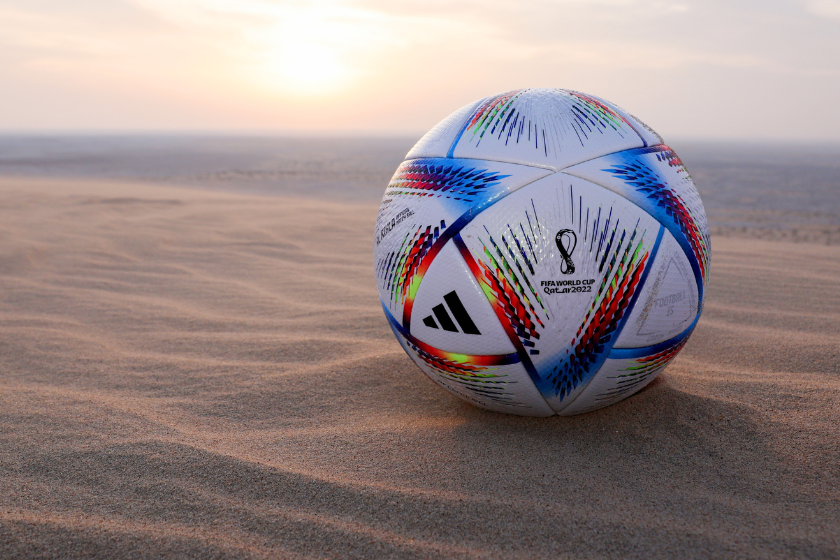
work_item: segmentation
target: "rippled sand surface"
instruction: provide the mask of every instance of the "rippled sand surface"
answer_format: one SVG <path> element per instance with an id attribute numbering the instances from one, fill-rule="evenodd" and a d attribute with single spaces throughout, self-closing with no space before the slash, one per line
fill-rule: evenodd
<path id="1" fill-rule="evenodd" d="M 371 235 L 377 206 L 276 197 L 254 197 L 131 183 L 5 178 L 0 189 L 0 558 L 44 558 L 838 558 L 840 545 L 840 246 L 715 237 L 709 297 L 700 325 L 683 352 L 648 390 L 605 410 L 570 418 L 530 419 L 491 414 L 462 403 L 429 382 L 400 349 L 382 317 L 372 276 Z"/>

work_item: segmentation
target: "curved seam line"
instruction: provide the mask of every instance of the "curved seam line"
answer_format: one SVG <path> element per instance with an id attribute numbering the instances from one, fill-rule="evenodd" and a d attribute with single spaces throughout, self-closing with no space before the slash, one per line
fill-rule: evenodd
<path id="1" fill-rule="evenodd" d="M 541 378 L 521 341 L 512 335 L 502 322 L 495 307 L 492 302 L 487 298 L 487 294 L 482 290 L 498 319 L 500 324 L 516 350 L 522 365 L 531 379 L 536 392 L 543 400 L 548 409 L 556 413 L 540 390 L 537 381 Z M 472 265 L 466 260 L 468 255 L 472 261 L 476 269 L 478 266 L 470 253 L 468 248 L 458 232 L 452 239 L 456 245 L 463 260 L 476 281 L 481 282 L 476 276 Z"/>
<path id="2" fill-rule="evenodd" d="M 447 151 L 446 158 L 452 158 L 454 153 L 455 148 L 457 144 L 460 140 L 463 134 L 466 130 L 471 120 L 475 114 L 475 108 L 465 120 L 460 130 Z M 481 105 L 480 101 L 476 108 Z"/>
<path id="3" fill-rule="evenodd" d="M 466 356 L 485 358 L 506 358 L 495 365 L 508 365 L 518 363 L 518 361 L 512 361 L 513 357 L 521 361 L 521 357 L 516 353 L 492 354 L 466 354 L 459 352 L 455 352 L 443 350 L 421 340 L 403 328 L 390 312 L 382 301 L 380 300 L 382 306 L 388 320 L 406 340 L 420 347 L 425 346 L 440 352 L 454 354 L 462 354 Z"/>
<path id="4" fill-rule="evenodd" d="M 443 231 L 438 239 L 428 251 L 435 250 L 431 261 L 442 250 L 446 243 L 456 235 L 476 217 L 481 213 L 508 196 L 536 182 L 552 175 L 552 173 L 535 178 L 535 179 L 516 188 L 500 194 L 495 198 L 489 198 L 483 201 L 484 205 L 480 204 L 469 208 L 466 212 L 454 220 L 450 227 Z M 411 316 L 405 316 L 405 304 L 403 307 L 403 326 L 406 330 L 410 329 Z M 423 275 L 417 285 L 416 294 L 419 290 L 420 285 L 425 277 L 425 274 L 432 262 L 428 260 L 429 264 L 423 269 Z M 413 299 L 411 300 L 412 311 L 413 313 Z"/>
<path id="5" fill-rule="evenodd" d="M 679 334 L 666 341 L 649 346 L 633 348 L 612 348 L 610 354 L 616 353 L 617 355 L 611 359 L 632 359 L 647 356 L 664 350 L 677 344 L 689 336 L 698 323 L 701 313 L 699 310 L 692 324 Z"/>
<path id="6" fill-rule="evenodd" d="M 619 325 L 615 332 L 616 343 L 640 296 L 656 257 L 664 234 L 665 228 L 663 224 L 659 223 L 660 227 L 650 255 L 649 259 L 639 283 L 637 291 L 635 292 L 627 309 L 621 320 Z M 598 371 L 581 390 L 577 397 L 561 408 L 557 413 L 570 406 L 582 396 L 585 390 L 594 380 L 613 350 L 615 342 L 605 353 L 606 357 Z"/>

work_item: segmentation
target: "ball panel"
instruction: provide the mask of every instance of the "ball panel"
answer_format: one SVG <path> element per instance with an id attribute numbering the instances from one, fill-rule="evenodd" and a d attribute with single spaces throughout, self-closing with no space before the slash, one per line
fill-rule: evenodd
<path id="1" fill-rule="evenodd" d="M 458 137 L 466 120 L 484 100 L 478 100 L 459 109 L 441 121 L 421 138 L 406 155 L 406 159 L 447 157 L 454 142 Z"/>
<path id="2" fill-rule="evenodd" d="M 409 332 L 419 340 L 441 350 L 466 354 L 515 354 L 516 350 L 498 320 L 486 296 L 469 270 L 455 244 L 449 241 L 434 259 L 418 289 L 410 319 Z"/>
<path id="3" fill-rule="evenodd" d="M 549 173 L 542 169 L 495 162 L 452 159 L 419 159 L 405 162 L 399 167 L 386 190 L 379 210 L 374 238 L 374 262 L 380 298 L 389 311 L 404 322 L 410 314 L 420 281 L 437 253 L 466 220 L 465 216 L 477 211 L 499 197 Z"/>
<path id="4" fill-rule="evenodd" d="M 637 301 L 622 330 L 614 348 L 634 348 L 650 346 L 666 341 L 680 334 L 692 325 L 699 311 L 697 286 L 691 266 L 682 249 L 670 233 L 666 231 L 646 282 L 642 287 Z"/>
<path id="5" fill-rule="evenodd" d="M 630 359 L 616 359 L 610 358 L 605 361 L 598 374 L 579 396 L 559 414 L 565 416 L 588 412 L 611 405 L 632 395 L 639 391 L 656 378 L 660 372 L 664 369 L 683 347 L 688 338 L 681 341 L 661 351 L 648 355 Z"/>
<path id="6" fill-rule="evenodd" d="M 664 143 L 662 137 L 647 125 L 639 119 L 622 108 L 614 104 L 599 97 L 590 95 L 588 97 L 603 104 L 619 115 L 625 122 L 631 126 L 644 142 L 644 146 L 651 146 Z"/>
<path id="7" fill-rule="evenodd" d="M 516 354 L 498 355 L 470 355 L 446 352 L 431 347 L 416 339 L 396 322 L 386 311 L 392 330 L 405 351 L 420 369 L 435 383 L 464 400 L 480 407 L 498 412 L 529 416 L 549 416 L 555 414 L 537 390 Z"/>
<path id="8" fill-rule="evenodd" d="M 556 170 L 609 153 L 646 145 L 629 121 L 609 103 L 581 93 L 557 89 L 526 89 L 512 91 L 484 99 L 465 120 L 464 129 L 456 141 L 453 153 L 455 157 L 476 158 L 538 166 Z"/>
<path id="9" fill-rule="evenodd" d="M 476 216 L 453 240 L 465 247 L 462 252 L 505 327 L 542 395 L 554 410 L 561 410 L 578 395 L 597 373 L 619 335 L 625 317 L 644 278 L 664 232 L 660 224 L 647 213 L 618 194 L 585 180 L 557 172 L 520 189 Z"/>
<path id="10" fill-rule="evenodd" d="M 667 228 L 684 250 L 694 270 L 701 306 L 711 250 L 708 222 L 699 196 L 691 178 L 678 156 L 668 146 L 660 145 L 647 148 L 629 150 L 608 155 L 565 169 L 564 173 L 587 179 L 624 196 L 651 214 Z"/>

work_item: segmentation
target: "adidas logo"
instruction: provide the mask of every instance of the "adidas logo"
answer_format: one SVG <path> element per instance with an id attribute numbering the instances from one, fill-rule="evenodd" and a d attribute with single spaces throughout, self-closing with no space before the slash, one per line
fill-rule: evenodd
<path id="1" fill-rule="evenodd" d="M 423 322 L 426 326 L 436 329 L 441 328 L 446 331 L 453 332 L 460 332 L 447 311 L 447 305 L 463 333 L 468 334 L 480 335 L 481 334 L 472 320 L 455 291 L 452 291 L 444 296 L 445 306 L 441 303 L 432 308 L 434 316 L 430 315 L 424 318 Z"/>

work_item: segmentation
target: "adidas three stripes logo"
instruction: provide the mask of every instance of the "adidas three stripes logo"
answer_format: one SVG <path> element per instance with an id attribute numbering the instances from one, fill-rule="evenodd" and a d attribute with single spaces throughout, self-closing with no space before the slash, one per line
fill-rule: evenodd
<path id="1" fill-rule="evenodd" d="M 479 335 L 481 334 L 472 320 L 455 291 L 452 291 L 444 296 L 444 300 L 463 333 Z M 459 332 L 459 331 L 443 304 L 438 304 L 432 308 L 434 316 L 430 315 L 424 318 L 423 322 L 426 326 L 436 329 L 441 328 L 446 331 L 453 332 Z"/>

